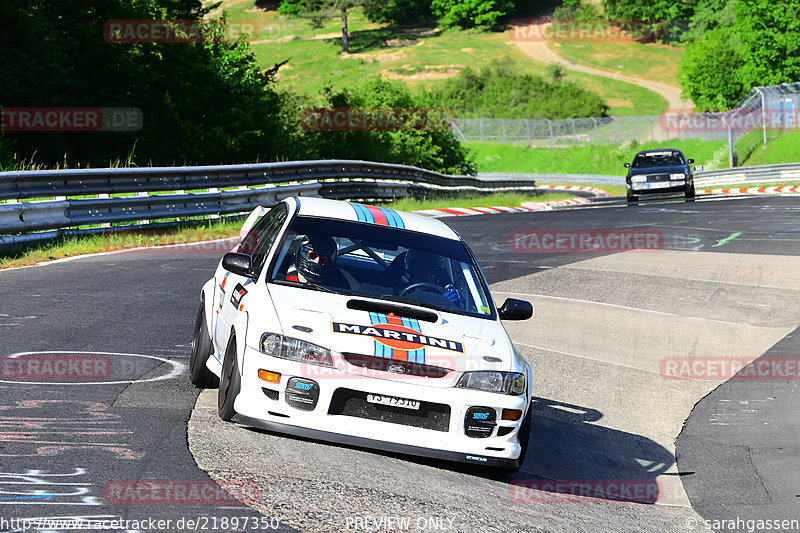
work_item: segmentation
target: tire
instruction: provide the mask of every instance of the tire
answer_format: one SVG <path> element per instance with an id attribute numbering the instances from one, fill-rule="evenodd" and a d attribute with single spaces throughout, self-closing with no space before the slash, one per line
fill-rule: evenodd
<path id="1" fill-rule="evenodd" d="M 689 201 L 693 201 L 695 197 L 695 188 L 693 184 L 692 184 L 690 188 L 686 190 L 685 195 L 685 200 Z"/>
<path id="2" fill-rule="evenodd" d="M 199 388 L 216 388 L 219 383 L 219 378 L 210 371 L 206 366 L 206 362 L 213 352 L 213 344 L 207 329 L 204 313 L 204 304 L 202 301 L 197 315 L 192 343 L 190 362 L 190 380 L 192 384 Z"/>
<path id="3" fill-rule="evenodd" d="M 637 203 L 638 201 L 638 197 L 629 195 L 627 197 L 627 202 L 628 204 Z"/>
<path id="4" fill-rule="evenodd" d="M 235 337 L 232 333 L 226 349 L 223 361 L 218 394 L 218 413 L 220 418 L 225 421 L 231 421 L 236 412 L 233 407 L 236 398 L 240 392 L 241 378 L 239 372 L 236 354 L 236 341 Z"/>
<path id="5" fill-rule="evenodd" d="M 518 435 L 521 448 L 520 456 L 518 458 L 514 466 L 502 468 L 500 472 L 507 475 L 511 475 L 520 470 L 524 463 L 528 448 L 529 442 L 533 407 L 531 405 L 520 427 Z"/>

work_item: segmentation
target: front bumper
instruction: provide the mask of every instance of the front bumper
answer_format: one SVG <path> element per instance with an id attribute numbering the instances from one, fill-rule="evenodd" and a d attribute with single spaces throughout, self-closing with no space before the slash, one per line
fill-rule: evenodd
<path id="1" fill-rule="evenodd" d="M 336 369 L 329 369 L 268 356 L 248 346 L 244 355 L 241 389 L 234 405 L 237 414 L 233 421 L 282 433 L 368 448 L 496 467 L 514 467 L 521 452 L 518 435 L 520 425 L 529 406 L 529 395 L 513 396 L 452 387 L 456 376 L 437 378 L 418 376 L 398 376 L 387 372 L 371 371 L 365 374 L 361 368 L 351 366 L 341 358 L 336 358 Z M 469 437 L 464 430 L 468 409 L 475 406 L 495 410 L 496 419 L 490 433 L 484 437 Z M 314 407 L 300 405 L 292 400 L 293 390 L 287 390 L 287 385 L 295 376 L 316 383 Z M 363 399 L 367 393 L 419 401 L 419 410 L 366 403 Z M 277 385 L 262 380 L 257 376 L 260 369 L 282 374 Z M 519 409 L 523 414 L 515 421 L 500 419 L 504 409 Z M 343 408 L 343 396 L 347 407 Z"/>
<path id="2" fill-rule="evenodd" d="M 671 180 L 669 181 L 652 181 L 627 183 L 627 189 L 628 195 L 632 195 L 636 196 L 654 194 L 667 194 L 682 193 L 686 192 L 687 187 L 691 187 L 691 182 L 686 180 Z"/>

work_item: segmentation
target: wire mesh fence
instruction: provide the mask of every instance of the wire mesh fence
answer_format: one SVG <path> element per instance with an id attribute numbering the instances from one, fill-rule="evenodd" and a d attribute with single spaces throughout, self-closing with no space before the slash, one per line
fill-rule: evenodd
<path id="1" fill-rule="evenodd" d="M 516 143 L 538 148 L 561 148 L 573 146 L 616 145 L 637 142 L 691 139 L 714 141 L 727 140 L 729 150 L 729 166 L 733 167 L 745 159 L 760 145 L 767 142 L 767 131 L 785 131 L 799 128 L 798 113 L 800 106 L 800 83 L 757 87 L 732 110 L 725 113 L 696 113 L 689 110 L 672 110 L 662 115 L 596 117 L 592 118 L 540 119 L 506 119 L 460 118 L 453 120 L 453 132 L 463 142 L 485 142 Z"/>

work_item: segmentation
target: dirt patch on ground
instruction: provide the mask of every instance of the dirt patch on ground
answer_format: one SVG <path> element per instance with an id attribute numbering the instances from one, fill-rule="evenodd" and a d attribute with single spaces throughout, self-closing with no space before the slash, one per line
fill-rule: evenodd
<path id="1" fill-rule="evenodd" d="M 463 48 L 459 51 L 467 53 L 471 53 L 475 51 L 474 50 L 473 48 Z"/>
<path id="2" fill-rule="evenodd" d="M 293 40 L 298 37 L 295 35 L 288 35 L 283 37 L 275 39 L 264 39 L 252 41 L 251 40 L 250 45 L 254 45 L 272 43 L 283 43 L 288 42 Z"/>
<path id="3" fill-rule="evenodd" d="M 326 40 L 338 38 L 342 38 L 342 31 L 338 32 L 334 32 L 325 34 L 316 34 L 309 38 L 315 40 Z M 350 37 L 352 38 L 352 34 Z"/>
<path id="4" fill-rule="evenodd" d="M 383 42 L 383 45 L 388 48 L 399 48 L 412 46 L 416 45 L 420 43 L 420 41 L 415 39 L 410 39 L 392 38 L 394 39 L 389 39 Z"/>
<path id="5" fill-rule="evenodd" d="M 353 59 L 362 60 L 366 63 L 378 62 L 380 63 L 396 61 L 403 59 L 406 54 L 406 49 L 400 49 L 392 52 L 380 53 L 354 53 L 341 55 L 340 58 L 345 59 Z"/>
<path id="6" fill-rule="evenodd" d="M 386 70 L 381 73 L 389 79 L 400 80 L 433 80 L 450 78 L 458 75 L 461 69 L 460 67 L 452 66 L 453 67 L 441 68 L 431 68 L 427 67 L 422 71 L 414 73 L 405 74 L 401 72 Z"/>
<path id="7" fill-rule="evenodd" d="M 611 107 L 633 107 L 633 103 L 629 100 L 615 99 L 610 99 L 606 101 L 607 105 Z"/>
<path id="8" fill-rule="evenodd" d="M 402 34 L 417 37 L 430 37 L 439 35 L 441 32 L 441 28 L 414 28 L 402 30 Z"/>

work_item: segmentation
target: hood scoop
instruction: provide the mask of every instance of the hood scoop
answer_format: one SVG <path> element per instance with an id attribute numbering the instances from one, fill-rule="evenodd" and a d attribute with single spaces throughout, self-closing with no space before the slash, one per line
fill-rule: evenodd
<path id="1" fill-rule="evenodd" d="M 356 299 L 352 299 L 347 302 L 347 308 L 349 309 L 386 314 L 392 314 L 396 316 L 420 320 L 426 322 L 436 323 L 440 319 L 436 313 L 390 303 Z"/>

